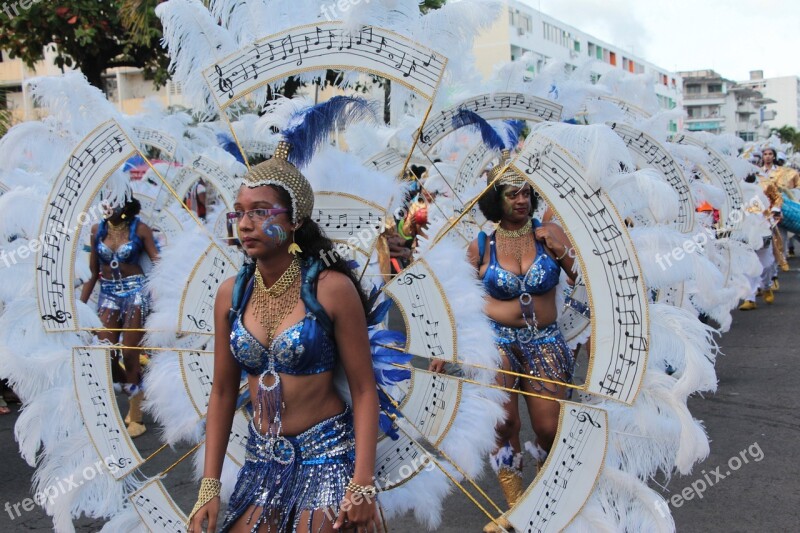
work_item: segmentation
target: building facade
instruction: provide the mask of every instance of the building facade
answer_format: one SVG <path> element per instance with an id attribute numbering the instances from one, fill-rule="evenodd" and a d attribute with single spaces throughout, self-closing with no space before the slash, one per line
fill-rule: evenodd
<path id="1" fill-rule="evenodd" d="M 686 115 L 684 127 L 689 131 L 702 131 L 715 134 L 732 133 L 747 141 L 754 141 L 768 136 L 774 114 L 766 111 L 765 106 L 773 101 L 752 87 L 739 84 L 723 77 L 713 69 L 679 72 L 683 82 L 683 102 Z"/>
<path id="2" fill-rule="evenodd" d="M 740 85 L 759 91 L 767 98 L 774 101 L 765 105 L 767 116 L 775 115 L 769 126 L 776 128 L 787 126 L 800 130 L 800 79 L 796 76 L 791 76 L 772 78 L 764 78 L 762 70 L 751 71 L 749 80 L 739 82 Z"/>
<path id="3" fill-rule="evenodd" d="M 655 89 L 661 109 L 669 110 L 682 105 L 682 82 L 679 75 L 657 66 L 614 45 L 607 43 L 543 13 L 517 0 L 507 0 L 500 16 L 494 25 L 476 39 L 473 51 L 479 71 L 485 78 L 491 75 L 496 64 L 517 59 L 526 53 L 532 53 L 537 59 L 536 71 L 540 70 L 550 60 L 560 61 L 575 67 L 589 59 L 597 60 L 593 68 L 599 76 L 612 69 L 622 69 L 633 74 L 651 74 L 655 80 Z"/>

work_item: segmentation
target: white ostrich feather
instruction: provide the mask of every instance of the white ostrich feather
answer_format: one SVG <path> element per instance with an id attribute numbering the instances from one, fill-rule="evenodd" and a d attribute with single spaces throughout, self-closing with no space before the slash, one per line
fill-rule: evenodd
<path id="1" fill-rule="evenodd" d="M 11 173 L 25 171 L 32 173 L 40 172 L 46 182 L 52 181 L 72 150 L 74 138 L 56 133 L 51 125 L 38 121 L 29 121 L 16 124 L 0 139 L 0 175 L 5 183 L 10 186 L 15 183 L 8 178 Z M 16 182 L 22 186 L 28 186 L 33 184 Z M 22 178 L 23 174 L 16 177 Z"/>
<path id="2" fill-rule="evenodd" d="M 175 81 L 182 84 L 184 95 L 192 107 L 193 111 L 203 116 L 214 116 L 217 111 L 213 97 L 201 73 L 206 68 L 236 51 L 236 45 L 233 35 L 226 29 L 218 25 L 206 7 L 198 0 L 171 0 L 156 6 L 156 13 L 161 21 L 163 29 L 162 43 L 168 50 L 171 58 L 170 70 Z"/>

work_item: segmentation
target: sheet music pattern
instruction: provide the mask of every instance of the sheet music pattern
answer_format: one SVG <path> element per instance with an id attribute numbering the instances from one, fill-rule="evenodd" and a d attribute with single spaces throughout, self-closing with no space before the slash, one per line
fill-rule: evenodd
<path id="1" fill-rule="evenodd" d="M 237 179 L 238 176 L 232 175 L 224 170 L 214 161 L 204 156 L 198 156 L 188 165 L 197 173 L 213 185 L 220 194 L 228 210 L 232 211 L 235 200 L 240 184 Z"/>
<path id="2" fill-rule="evenodd" d="M 678 164 L 667 149 L 658 141 L 643 131 L 623 123 L 610 123 L 610 127 L 624 140 L 629 149 L 638 156 L 640 166 L 653 168 L 662 172 L 669 184 L 678 195 L 679 199 L 679 209 L 678 218 L 674 223 L 677 229 L 683 233 L 688 233 L 692 231 L 694 224 L 694 205 L 688 181 Z"/>
<path id="3" fill-rule="evenodd" d="M 355 70 L 377 74 L 405 86 L 427 100 L 433 99 L 447 62 L 446 58 L 439 53 L 385 29 L 369 26 L 351 32 L 344 30 L 341 22 L 331 21 L 291 28 L 255 42 L 211 66 L 202 73 L 220 108 L 225 109 L 235 100 L 269 83 L 302 72 L 334 68 L 342 70 Z"/>
<path id="4" fill-rule="evenodd" d="M 211 243 L 195 265 L 185 288 L 181 302 L 178 325 L 178 332 L 183 333 L 192 333 L 212 335 L 214 330 L 214 318 L 213 314 L 215 299 L 218 287 L 226 278 L 236 275 L 239 267 L 231 261 L 215 243 Z"/>
<path id="5" fill-rule="evenodd" d="M 432 114 L 426 123 L 420 136 L 419 145 L 424 153 L 428 153 L 431 148 L 450 133 L 454 131 L 452 120 L 458 113 L 460 109 L 467 109 L 476 113 L 486 120 L 513 119 L 536 122 L 549 121 L 560 121 L 562 106 L 550 100 L 522 93 L 506 92 L 488 93 L 471 97 L 440 111 L 437 115 Z"/>
<path id="6" fill-rule="evenodd" d="M 186 529 L 187 516 L 180 510 L 160 480 L 156 479 L 149 482 L 140 489 L 128 497 L 143 524 L 150 532 L 161 532 L 184 533 Z"/>
<path id="7" fill-rule="evenodd" d="M 563 401 L 561 405 L 558 435 L 544 466 L 535 480 L 508 514 L 508 518 L 517 532 L 536 533 L 557 532 L 563 530 L 581 510 L 594 488 L 604 463 L 608 438 L 608 428 L 607 413 L 603 410 L 576 403 Z"/>
<path id="8" fill-rule="evenodd" d="M 177 197 L 182 199 L 185 198 L 194 182 L 199 178 L 198 174 L 190 167 L 184 166 L 174 173 L 170 181 L 170 185 L 176 193 Z M 171 195 L 166 197 L 166 203 L 176 199 Z"/>
<path id="9" fill-rule="evenodd" d="M 73 351 L 72 363 L 74 387 L 77 398 L 78 406 L 85 428 L 100 459 L 106 461 L 106 467 L 115 479 L 121 479 L 140 466 L 143 460 L 133 443 L 118 410 L 113 389 L 110 364 L 110 355 L 107 348 L 93 347 L 75 347 Z"/>
<path id="10" fill-rule="evenodd" d="M 559 328 L 567 342 L 569 344 L 585 334 L 586 329 L 591 327 L 591 321 L 574 308 L 567 306 L 562 312 L 558 320 Z M 586 287 L 581 278 L 576 281 L 570 297 L 589 307 L 589 301 Z"/>
<path id="11" fill-rule="evenodd" d="M 393 278 L 382 290 L 394 300 L 402 314 L 406 325 L 406 344 L 405 351 L 414 355 L 427 358 L 437 358 L 456 362 L 456 332 L 454 318 L 436 276 L 423 258 L 416 261 Z"/>
<path id="12" fill-rule="evenodd" d="M 405 159 L 399 152 L 391 148 L 388 148 L 367 158 L 363 163 L 364 166 L 371 168 L 379 172 L 393 176 L 401 177 L 400 175 L 403 170 Z"/>
<path id="13" fill-rule="evenodd" d="M 729 215 L 735 211 L 740 212 L 744 205 L 743 194 L 739 182 L 731 168 L 720 153 L 703 142 L 688 134 L 683 133 L 671 136 L 670 141 L 679 144 L 694 146 L 703 149 L 709 157 L 709 162 L 704 166 L 711 171 L 707 173 L 711 179 L 717 178 L 719 186 L 724 190 L 726 197 L 725 207 L 720 209 L 720 221 L 726 224 L 725 229 L 734 231 L 740 229 L 743 217 L 733 217 Z M 732 226 L 726 226 L 732 222 Z"/>
<path id="14" fill-rule="evenodd" d="M 118 124 L 112 120 L 101 124 L 84 139 L 72 153 L 57 177 L 47 202 L 39 233 L 43 236 L 42 248 L 37 251 L 35 260 L 38 305 L 44 328 L 47 332 L 76 330 L 74 292 L 72 285 L 74 261 L 79 245 L 79 220 L 108 176 L 137 152 Z"/>
<path id="15" fill-rule="evenodd" d="M 460 401 L 461 392 L 463 384 L 458 378 L 444 374 L 438 374 L 420 370 L 414 370 L 411 375 L 411 379 L 398 384 L 398 388 L 404 393 L 402 398 L 394 398 L 400 405 L 400 410 L 407 421 L 429 441 L 435 446 L 439 445 L 446 435 L 455 419 Z"/>
<path id="16" fill-rule="evenodd" d="M 183 230 L 182 225 L 176 216 L 168 210 L 164 209 L 157 205 L 157 200 L 149 196 L 137 192 L 136 197 L 140 202 L 141 206 L 140 218 L 149 226 L 162 235 L 168 243 L 173 238 L 180 234 Z"/>
<path id="17" fill-rule="evenodd" d="M 176 148 L 177 150 L 177 142 L 175 138 L 159 130 L 151 128 L 139 127 L 133 126 L 133 131 L 136 135 L 141 143 L 156 148 L 161 151 L 163 155 L 168 155 L 170 159 L 174 159 Z"/>
<path id="18" fill-rule="evenodd" d="M 315 194 L 314 210 L 311 217 L 323 230 L 328 237 L 336 242 L 345 243 L 351 242 L 363 254 L 370 256 L 377 239 L 384 229 L 387 214 L 385 209 L 375 204 L 353 195 L 335 192 L 321 191 Z"/>
<path id="19" fill-rule="evenodd" d="M 471 150 L 463 160 L 459 168 L 455 182 L 452 187 L 457 195 L 462 195 L 469 189 L 476 185 L 486 167 L 496 154 L 491 153 L 485 144 L 481 143 Z"/>
<path id="20" fill-rule="evenodd" d="M 586 387 L 589 392 L 631 404 L 638 392 L 647 362 L 649 338 L 649 324 L 646 289 L 634 248 L 623 221 L 610 200 L 601 189 L 593 190 L 583 178 L 584 171 L 562 147 L 534 133 L 512 165 L 526 178 L 552 208 L 563 225 L 576 249 L 581 270 L 584 274 L 591 307 L 593 352 Z"/>
<path id="21" fill-rule="evenodd" d="M 601 101 L 610 102 L 620 109 L 624 114 L 627 120 L 627 122 L 634 123 L 641 120 L 650 118 L 650 114 L 644 110 L 630 103 L 615 97 L 607 96 L 596 96 L 589 99 L 595 99 Z"/>
<path id="22" fill-rule="evenodd" d="M 1 182 L 0 183 L 0 196 L 5 193 L 9 191 L 9 188 Z"/>
<path id="23" fill-rule="evenodd" d="M 238 410 L 234 416 L 226 454 L 237 466 L 242 467 L 245 461 L 247 439 L 249 434 L 249 422 L 243 408 Z"/>
<path id="24" fill-rule="evenodd" d="M 247 139 L 242 142 L 242 149 L 248 154 L 265 155 L 271 157 L 277 147 L 277 143 L 272 143 L 255 139 Z"/>
<path id="25" fill-rule="evenodd" d="M 656 302 L 663 303 L 677 307 L 683 307 L 684 303 L 685 291 L 685 282 L 682 281 L 677 284 L 658 291 L 657 293 Z"/>
<path id="26" fill-rule="evenodd" d="M 399 486 L 411 479 L 425 467 L 429 460 L 424 450 L 412 441 L 409 436 L 400 431 L 398 441 L 385 436 L 379 439 L 376 450 L 375 471 L 375 477 L 380 484 L 382 490 L 389 490 Z"/>
<path id="27" fill-rule="evenodd" d="M 177 352 L 180 367 L 185 389 L 198 416 L 203 417 L 206 413 L 211 390 L 213 371 L 213 352 L 196 350 L 192 351 L 182 350 Z"/>

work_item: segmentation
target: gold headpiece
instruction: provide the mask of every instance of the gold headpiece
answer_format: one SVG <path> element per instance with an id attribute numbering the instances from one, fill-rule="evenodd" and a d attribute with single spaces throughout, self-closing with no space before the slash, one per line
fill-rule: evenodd
<path id="1" fill-rule="evenodd" d="M 293 215 L 292 220 L 294 224 L 309 217 L 312 213 L 314 202 L 314 196 L 313 191 L 308 181 L 296 167 L 287 160 L 291 148 L 290 144 L 284 141 L 280 141 L 272 158 L 253 167 L 243 177 L 244 184 L 251 188 L 268 185 L 274 185 L 284 188 L 291 198 Z"/>
<path id="2" fill-rule="evenodd" d="M 503 150 L 501 156 L 500 161 L 488 172 L 487 184 L 492 183 L 499 174 L 500 178 L 495 182 L 495 187 L 510 186 L 520 188 L 527 183 L 524 177 L 509 166 L 511 159 L 510 150 Z"/>

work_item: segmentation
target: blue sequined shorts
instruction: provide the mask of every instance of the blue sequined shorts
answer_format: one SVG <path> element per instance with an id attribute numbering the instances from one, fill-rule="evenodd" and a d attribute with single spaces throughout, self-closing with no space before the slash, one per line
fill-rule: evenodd
<path id="1" fill-rule="evenodd" d="M 150 302 L 144 287 L 146 279 L 145 275 L 140 274 L 117 279 L 100 279 L 100 292 L 98 302 L 98 312 L 109 311 L 119 314 L 120 320 L 125 326 L 129 326 L 131 318 L 139 311 L 143 320 L 149 312 Z"/>
<path id="2" fill-rule="evenodd" d="M 525 327 L 516 328 L 502 325 L 492 321 L 496 345 L 501 352 L 508 357 L 514 372 L 526 373 L 534 377 L 540 377 L 557 381 L 571 383 L 574 371 L 575 361 L 573 352 L 568 346 L 556 322 L 541 329 L 536 330 Z M 534 390 L 554 392 L 559 391 L 559 386 L 531 379 L 530 382 Z"/>
<path id="3" fill-rule="evenodd" d="M 355 461 L 355 442 L 352 411 L 347 405 L 343 412 L 319 423 L 295 437 L 272 437 L 258 434 L 251 423 L 246 449 L 245 463 L 240 471 L 221 531 L 228 531 L 250 506 L 261 507 L 249 515 L 246 522 L 253 527 L 250 531 L 257 532 L 262 523 L 268 525 L 268 531 L 283 532 L 297 530 L 303 511 L 309 511 L 307 519 L 309 532 L 314 510 L 323 510 L 324 520 L 334 521 L 338 513 L 338 507 L 345 495 L 347 485 L 353 476 Z M 317 515 L 315 524 L 321 519 Z"/>

